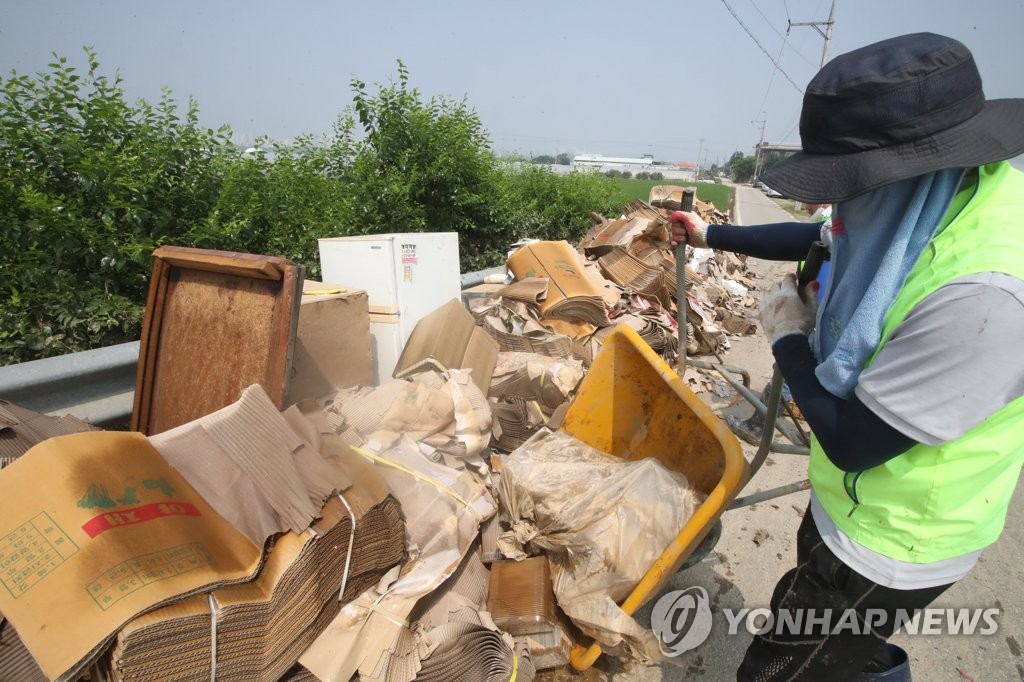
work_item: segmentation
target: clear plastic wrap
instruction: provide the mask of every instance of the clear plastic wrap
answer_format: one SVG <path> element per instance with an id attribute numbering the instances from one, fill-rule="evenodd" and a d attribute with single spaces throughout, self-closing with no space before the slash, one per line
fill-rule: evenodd
<path id="1" fill-rule="evenodd" d="M 500 502 L 513 527 L 498 540 L 505 555 L 522 557 L 544 551 L 551 563 L 554 592 L 561 608 L 582 630 L 608 647 L 646 660 L 656 657 L 658 648 L 651 635 L 617 607 L 641 579 L 703 501 L 682 474 L 669 470 L 655 459 L 625 461 L 599 451 L 565 433 L 542 431 L 511 453 L 504 463 L 500 486 Z"/>

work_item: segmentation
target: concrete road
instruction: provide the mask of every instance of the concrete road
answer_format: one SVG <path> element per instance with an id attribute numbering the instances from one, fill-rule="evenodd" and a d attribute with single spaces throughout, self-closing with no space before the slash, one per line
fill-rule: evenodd
<path id="1" fill-rule="evenodd" d="M 616 680 L 702 680 L 714 682 L 734 679 L 734 673 L 752 636 L 741 626 L 737 634 L 729 634 L 723 609 L 766 608 L 777 579 L 795 564 L 795 534 L 807 504 L 809 494 L 803 491 L 746 508 L 725 512 L 723 536 L 712 553 L 699 564 L 676 575 L 664 592 L 701 585 L 710 597 L 714 620 L 711 635 L 702 645 L 659 667 L 638 667 L 626 670 L 604 663 L 604 676 Z M 1000 609 L 997 633 L 989 635 L 896 635 L 892 640 L 909 651 L 915 681 L 981 682 L 991 680 L 1024 680 L 1024 591 L 1021 562 L 1024 533 L 1024 501 L 1019 491 L 1011 506 L 1007 526 L 1000 540 L 985 551 L 975 570 L 934 604 L 943 608 L 992 607 Z M 760 333 L 753 336 L 733 338 L 725 362 L 748 369 L 754 389 L 759 391 L 770 379 L 772 364 L 769 347 Z M 742 493 L 746 494 L 806 479 L 806 457 L 773 454 Z M 758 190 L 743 186 L 737 188 L 738 223 L 749 224 L 790 220 L 789 214 Z M 748 262 L 760 288 L 790 269 L 792 265 L 753 260 Z M 713 394 L 700 395 L 721 414 L 748 415 L 753 411 L 745 401 L 733 406 Z M 655 598 L 636 615 L 639 622 L 648 627 Z M 748 460 L 756 448 L 743 444 Z"/>

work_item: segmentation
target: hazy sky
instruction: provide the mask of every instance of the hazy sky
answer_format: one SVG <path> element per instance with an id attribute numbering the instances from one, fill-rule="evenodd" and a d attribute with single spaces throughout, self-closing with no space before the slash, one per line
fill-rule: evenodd
<path id="1" fill-rule="evenodd" d="M 720 162 L 737 149 L 749 154 L 762 135 L 769 142 L 799 143 L 797 126 L 802 90 L 819 66 L 824 40 L 812 26 L 792 27 L 787 35 L 787 22 L 825 21 L 832 0 L 568 0 L 502 2 L 455 0 L 300 1 L 148 0 L 0 0 L 0 72 L 42 72 L 54 51 L 84 66 L 82 46 L 94 46 L 105 74 L 121 73 L 128 97 L 156 101 L 164 85 L 182 102 L 195 96 L 204 125 L 230 124 L 240 142 L 262 134 L 285 139 L 301 133 L 325 134 L 351 99 L 350 78 L 385 84 L 396 77 L 396 59 L 409 68 L 411 85 L 427 96 L 464 97 L 479 114 L 497 150 L 528 154 L 587 153 L 627 156 L 654 154 L 659 160 Z M 830 57 L 900 33 L 931 31 L 955 37 L 972 48 L 989 98 L 1024 96 L 1024 0 L 837 0 Z M 771 63 L 778 56 L 781 73 Z"/>

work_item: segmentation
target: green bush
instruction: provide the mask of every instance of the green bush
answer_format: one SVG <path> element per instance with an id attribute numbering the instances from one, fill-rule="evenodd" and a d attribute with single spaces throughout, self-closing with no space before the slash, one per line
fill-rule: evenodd
<path id="1" fill-rule="evenodd" d="M 464 100 L 424 99 L 409 84 L 408 70 L 399 62 L 397 82 L 369 91 L 364 82 L 352 80 L 353 99 L 324 140 L 303 137 L 288 145 L 259 140 L 253 152 L 241 153 L 231 142 L 227 126 L 216 131 L 198 126 L 198 104 L 191 100 L 183 114 L 167 90 L 156 105 L 126 102 L 120 78 L 102 76 L 94 53 L 87 49 L 89 69 L 83 76 L 58 56 L 48 72 L 31 77 L 14 73 L 0 82 L 0 245 L 0 365 L 138 339 L 155 248 L 167 244 L 284 256 L 304 266 L 309 277 L 319 277 L 318 237 L 393 232 L 458 231 L 462 270 L 469 271 L 502 264 L 510 244 L 523 237 L 578 240 L 590 225 L 590 211 L 616 215 L 628 200 L 613 180 L 594 174 L 556 174 L 548 168 L 497 159 L 478 115 Z"/>
<path id="2" fill-rule="evenodd" d="M 0 83 L 0 218 L 5 228 L 0 234 L 0 296 L 4 313 L 0 319 L 0 362 L 7 363 L 138 338 L 154 246 L 176 239 L 188 225 L 206 218 L 219 193 L 227 130 L 215 131 L 199 128 L 195 101 L 180 118 L 176 103 L 165 90 L 158 105 L 126 103 L 119 76 L 112 79 L 99 74 L 95 55 L 88 50 L 89 70 L 83 77 L 58 56 L 48 72 L 33 78 L 13 73 Z"/>

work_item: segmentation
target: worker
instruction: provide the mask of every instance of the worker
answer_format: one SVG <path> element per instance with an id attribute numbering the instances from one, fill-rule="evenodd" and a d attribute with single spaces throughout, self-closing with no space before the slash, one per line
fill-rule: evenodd
<path id="1" fill-rule="evenodd" d="M 882 41 L 834 58 L 811 80 L 804 95 L 800 123 L 802 150 L 765 171 L 763 182 L 802 202 L 832 203 L 832 280 L 819 307 L 814 286 L 799 292 L 795 275 L 787 275 L 763 291 L 760 318 L 777 364 L 813 433 L 809 463 L 810 501 L 797 535 L 797 566 L 778 581 L 770 605 L 778 621 L 780 610 L 855 611 L 857 627 L 838 630 L 775 628 L 753 638 L 737 673 L 738 680 L 910 680 L 905 653 L 887 642 L 899 615 L 924 608 L 972 569 L 984 548 L 999 538 L 1024 457 L 1024 368 L 1018 349 L 1024 330 L 1024 175 L 1005 161 L 1024 152 L 1024 99 L 986 100 L 971 52 L 956 40 L 927 32 Z M 673 240 L 697 246 L 731 250 L 763 258 L 800 260 L 819 236 L 819 226 L 810 222 L 751 227 L 707 226 L 696 214 L 676 212 L 672 217 Z"/>

